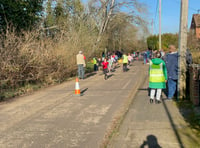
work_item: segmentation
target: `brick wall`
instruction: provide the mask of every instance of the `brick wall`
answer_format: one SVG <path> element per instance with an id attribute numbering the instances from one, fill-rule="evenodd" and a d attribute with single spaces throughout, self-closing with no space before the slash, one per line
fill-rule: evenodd
<path id="1" fill-rule="evenodd" d="M 192 64 L 189 69 L 190 79 L 190 99 L 192 103 L 196 106 L 199 106 L 200 104 L 200 65 Z"/>
<path id="2" fill-rule="evenodd" d="M 199 40 L 200 38 L 200 28 L 196 28 L 196 36 Z"/>

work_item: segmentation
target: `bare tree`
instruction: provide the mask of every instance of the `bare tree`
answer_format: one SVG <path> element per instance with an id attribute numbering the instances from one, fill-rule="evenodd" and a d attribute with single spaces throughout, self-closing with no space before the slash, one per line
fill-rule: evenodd
<path id="1" fill-rule="evenodd" d="M 137 1 L 138 0 L 123 0 L 120 2 L 116 0 L 90 0 L 90 1 L 88 4 L 89 9 L 90 13 L 90 16 L 92 16 L 96 22 L 96 24 L 98 28 L 99 31 L 97 40 L 95 44 L 95 45 L 99 43 L 101 41 L 103 34 L 107 32 L 109 24 L 112 18 L 114 18 L 116 15 L 117 14 L 123 10 L 121 9 L 126 9 L 126 13 L 130 16 L 132 17 L 132 23 L 135 24 L 140 25 L 144 28 L 146 29 L 147 27 L 145 28 L 146 23 L 142 18 L 140 15 L 140 13 L 145 13 L 147 12 L 145 6 Z"/>

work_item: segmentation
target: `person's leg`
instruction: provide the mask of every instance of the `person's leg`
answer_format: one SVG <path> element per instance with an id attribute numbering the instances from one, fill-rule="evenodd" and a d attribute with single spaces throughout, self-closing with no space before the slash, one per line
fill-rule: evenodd
<path id="1" fill-rule="evenodd" d="M 172 79 L 168 79 L 168 97 L 167 95 L 168 99 L 172 99 L 175 93 L 176 89 L 176 81 L 175 81 Z"/>
<path id="2" fill-rule="evenodd" d="M 78 77 L 80 80 L 81 76 L 81 67 L 79 63 L 78 68 Z"/>
<path id="3" fill-rule="evenodd" d="M 125 72 L 125 63 L 123 63 L 123 72 Z"/>
<path id="4" fill-rule="evenodd" d="M 107 69 L 103 69 L 104 74 L 104 78 L 106 81 L 107 77 Z"/>
<path id="5" fill-rule="evenodd" d="M 156 100 L 159 101 L 160 101 L 162 90 L 163 89 L 157 89 Z"/>
<path id="6" fill-rule="evenodd" d="M 96 71 L 99 71 L 99 65 L 97 65 L 97 66 L 96 69 L 97 67 Z"/>
<path id="7" fill-rule="evenodd" d="M 125 63 L 125 71 L 127 71 L 128 70 L 127 65 L 127 63 Z"/>
<path id="8" fill-rule="evenodd" d="M 108 69 L 108 73 L 112 72 L 111 71 L 111 66 L 109 64 Z"/>
<path id="9" fill-rule="evenodd" d="M 83 64 L 80 64 L 80 78 L 83 79 L 84 79 L 84 69 Z"/>
<path id="10" fill-rule="evenodd" d="M 84 68 L 82 64 L 82 79 L 84 79 L 85 71 L 85 66 Z"/>
<path id="11" fill-rule="evenodd" d="M 99 70 L 98 69 L 97 64 L 95 64 L 95 71 Z"/>
<path id="12" fill-rule="evenodd" d="M 150 93 L 150 103 L 153 103 L 154 98 L 155 94 L 155 92 L 156 90 L 151 88 Z"/>

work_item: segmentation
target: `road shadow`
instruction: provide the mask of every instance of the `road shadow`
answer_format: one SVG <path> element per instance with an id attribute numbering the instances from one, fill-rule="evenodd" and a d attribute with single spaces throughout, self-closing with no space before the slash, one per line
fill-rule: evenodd
<path id="1" fill-rule="evenodd" d="M 90 72 L 92 73 L 88 73 L 86 74 L 84 79 L 86 79 L 97 74 L 97 72 Z"/>
<path id="2" fill-rule="evenodd" d="M 142 91 L 147 91 L 149 97 L 150 95 L 150 90 L 152 90 L 148 87 L 149 88 L 140 88 L 137 90 Z"/>
<path id="3" fill-rule="evenodd" d="M 184 148 L 183 143 L 179 134 L 177 130 L 176 125 L 175 125 L 172 117 L 167 106 L 165 101 L 162 102 L 164 103 L 162 103 L 166 113 L 170 122 L 170 123 L 175 135 L 176 135 L 177 140 L 179 144 L 179 146 L 180 148 Z"/>
<path id="4" fill-rule="evenodd" d="M 127 68 L 125 71 L 122 69 L 123 72 L 127 72 L 131 69 Z"/>
<path id="5" fill-rule="evenodd" d="M 147 148 L 145 147 L 152 148 L 161 148 L 161 147 L 158 143 L 157 137 L 153 135 L 149 135 L 146 137 L 146 141 L 144 141 L 142 145 L 141 144 L 140 148 Z"/>
<path id="6" fill-rule="evenodd" d="M 168 99 L 162 99 L 163 101 L 162 100 L 163 104 L 162 102 L 165 111 L 167 115 L 170 122 L 170 124 L 173 130 L 175 135 L 176 135 L 176 138 L 179 144 L 179 146 L 180 148 L 184 148 L 183 143 L 179 134 L 177 130 L 177 128 L 175 124 L 168 108 L 166 104 L 166 100 Z M 152 142 L 153 140 L 155 145 L 156 141 L 156 137 L 154 136 L 153 138 L 153 135 L 148 135 L 151 137 L 147 137 L 147 141 L 144 141 L 143 145 L 141 145 L 141 148 L 144 148 L 145 146 L 149 146 L 149 148 L 158 148 L 154 146 L 152 145 L 148 145 L 152 143 L 149 142 L 150 138 Z M 137 90 L 142 91 L 146 91 L 148 92 L 148 96 L 150 96 L 150 90 L 152 89 L 148 88 L 140 88 Z M 165 93 L 163 89 L 164 94 L 165 96 Z"/>
<path id="7" fill-rule="evenodd" d="M 116 70 L 115 69 L 111 69 L 110 72 L 115 72 Z"/>
<path id="8" fill-rule="evenodd" d="M 88 89 L 89 88 L 86 88 L 80 91 L 82 92 L 79 92 L 83 95 Z"/>
<path id="9" fill-rule="evenodd" d="M 120 66 L 121 65 L 116 65 L 114 69 L 118 69 Z"/>
<path id="10" fill-rule="evenodd" d="M 113 76 L 115 75 L 113 74 L 109 74 L 107 78 L 108 79 L 112 77 Z"/>

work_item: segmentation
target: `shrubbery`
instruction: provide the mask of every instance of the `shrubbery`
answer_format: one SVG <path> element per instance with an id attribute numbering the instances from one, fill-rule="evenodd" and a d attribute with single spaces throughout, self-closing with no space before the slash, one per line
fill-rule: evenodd
<path id="1" fill-rule="evenodd" d="M 94 41 L 91 37 L 87 32 L 81 33 L 82 32 L 76 33 L 74 32 L 73 34 L 69 32 L 65 34 L 67 34 L 73 38 L 68 39 L 67 36 L 62 36 L 62 38 L 53 38 L 42 35 L 39 31 L 29 32 L 25 32 L 17 36 L 13 30 L 12 31 L 8 31 L 0 36 L 0 40 L 2 41 L 0 45 L 0 78 L 1 84 L 0 82 L 1 93 L 0 97 L 4 97 L 6 91 L 11 90 L 31 84 L 38 84 L 47 85 L 56 83 L 61 82 L 70 76 L 76 75 L 76 55 L 79 50 L 83 50 L 86 57 L 92 56 L 90 52 Z M 80 47 L 88 47 L 86 48 L 82 48 Z M 90 40 L 87 39 L 90 38 Z"/>

